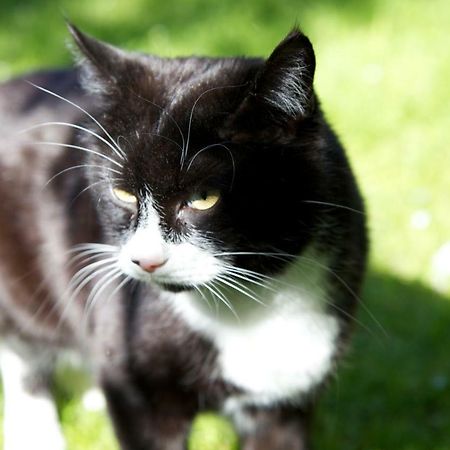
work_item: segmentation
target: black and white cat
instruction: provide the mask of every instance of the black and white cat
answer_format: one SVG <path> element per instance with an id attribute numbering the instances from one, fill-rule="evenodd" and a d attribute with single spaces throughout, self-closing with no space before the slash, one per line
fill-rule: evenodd
<path id="1" fill-rule="evenodd" d="M 103 389 L 121 449 L 183 450 L 193 416 L 201 410 L 213 409 L 233 417 L 245 450 L 296 450 L 310 448 L 308 431 L 314 396 L 335 369 L 351 329 L 366 258 L 366 236 L 362 201 L 341 145 L 326 122 L 313 89 L 315 58 L 310 41 L 295 28 L 266 59 L 193 57 L 170 59 L 125 52 L 96 40 L 69 26 L 82 56 L 79 69 L 37 73 L 0 86 L 0 327 L 2 338 L 1 366 L 5 391 L 5 448 L 59 450 L 65 447 L 48 387 L 53 361 L 60 350 L 77 350 L 90 365 Z"/>

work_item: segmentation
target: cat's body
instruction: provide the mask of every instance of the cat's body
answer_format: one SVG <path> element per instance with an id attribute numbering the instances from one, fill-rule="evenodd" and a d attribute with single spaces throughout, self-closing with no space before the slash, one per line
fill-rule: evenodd
<path id="1" fill-rule="evenodd" d="M 79 87 L 79 71 L 44 73 L 26 78 L 41 89 L 18 79 L 0 87 L 0 322 L 4 345 L 2 366 L 6 390 L 21 390 L 12 380 L 23 377 L 24 385 L 46 371 L 28 355 L 42 353 L 49 359 L 60 349 L 76 349 L 88 360 L 105 392 L 121 446 L 125 449 L 183 449 L 193 415 L 204 409 L 215 409 L 235 417 L 246 450 L 306 449 L 307 427 L 313 395 L 331 374 L 347 339 L 365 262 L 366 246 L 362 203 L 341 147 L 323 118 L 312 90 L 314 56 L 307 38 L 294 31 L 267 60 L 190 58 L 171 60 L 124 54 L 71 30 L 86 59 L 84 76 L 88 94 Z M 14 430 L 13 396 L 6 395 L 6 432 L 11 446 L 24 437 Z M 104 246 L 78 248 L 81 256 L 70 265 L 72 246 L 89 242 Z M 53 427 L 54 411 L 47 401 L 42 427 Z M 48 387 L 43 383 L 30 390 L 47 399 Z M 44 446 L 49 450 L 63 447 L 60 435 Z M 55 174 L 85 164 L 91 166 L 68 170 L 47 183 Z M 45 123 L 24 133 L 16 132 Z M 66 100 L 88 111 L 91 117 Z M 46 89 L 67 99 L 57 98 Z"/>

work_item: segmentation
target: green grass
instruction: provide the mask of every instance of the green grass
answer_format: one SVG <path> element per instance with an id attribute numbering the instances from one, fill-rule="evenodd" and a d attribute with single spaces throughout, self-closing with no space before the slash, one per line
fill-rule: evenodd
<path id="1" fill-rule="evenodd" d="M 127 48 L 144 50 L 164 55 L 191 54 L 229 55 L 236 54 L 267 55 L 293 24 L 297 21 L 313 41 L 318 56 L 316 87 L 327 115 L 346 145 L 367 200 L 372 244 L 371 267 L 363 297 L 366 308 L 361 308 L 353 348 L 320 404 L 316 422 L 316 446 L 323 449 L 406 450 L 443 450 L 450 448 L 450 363 L 449 350 L 450 302 L 449 291 L 439 294 L 431 288 L 431 260 L 439 247 L 450 240 L 450 175 L 450 149 L 447 136 L 450 126 L 450 59 L 448 55 L 450 44 L 450 4 L 443 0 L 335 0 L 265 0 L 211 2 L 206 0 L 175 1 L 134 0 L 133 4 L 116 0 L 69 0 L 60 2 L 59 7 L 49 0 L 22 2 L 3 0 L 0 6 L 0 79 L 42 66 L 68 64 L 71 58 L 65 46 L 67 35 L 62 19 L 63 12 L 84 29 L 99 37 Z M 69 397 L 71 381 L 65 380 L 68 392 L 60 394 L 60 411 L 71 449 L 99 450 L 115 448 L 104 416 L 84 412 L 78 396 Z M 190 442 L 191 450 L 234 449 L 229 425 L 209 414 L 197 420 Z M 427 227 L 415 227 L 411 224 L 418 211 L 431 220 Z"/>

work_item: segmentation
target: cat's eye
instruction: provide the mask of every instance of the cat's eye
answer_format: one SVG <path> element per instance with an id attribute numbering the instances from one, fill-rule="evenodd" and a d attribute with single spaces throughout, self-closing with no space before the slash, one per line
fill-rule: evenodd
<path id="1" fill-rule="evenodd" d="M 191 197 L 187 204 L 187 206 L 191 208 L 196 210 L 203 211 L 210 209 L 217 204 L 220 198 L 220 193 L 216 190 L 205 190 Z"/>
<path id="2" fill-rule="evenodd" d="M 131 205 L 135 205 L 137 202 L 137 197 L 134 195 L 122 189 L 118 188 L 113 188 L 112 190 L 115 197 L 120 201 Z"/>

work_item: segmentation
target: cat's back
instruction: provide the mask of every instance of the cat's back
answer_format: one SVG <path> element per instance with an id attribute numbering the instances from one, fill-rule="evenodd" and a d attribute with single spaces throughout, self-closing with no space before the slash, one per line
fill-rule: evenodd
<path id="1" fill-rule="evenodd" d="M 72 140 L 76 130 L 66 125 L 57 125 L 49 123 L 79 123 L 83 113 L 71 104 L 49 93 L 53 92 L 83 107 L 87 107 L 89 99 L 83 94 L 78 82 L 78 73 L 72 70 L 56 70 L 38 73 L 9 81 L 0 85 L 0 298 L 0 333 L 2 326 L 2 318 L 9 317 L 16 322 L 24 319 L 21 328 L 28 328 L 30 323 L 23 312 L 42 311 L 42 316 L 51 321 L 59 319 L 52 316 L 54 311 L 52 304 L 53 293 L 62 289 L 55 285 L 64 282 L 65 275 L 61 269 L 67 249 L 67 221 L 64 203 L 59 196 L 62 190 L 55 181 L 48 184 L 55 173 L 68 166 L 78 164 L 72 157 L 79 158 L 77 154 L 60 145 L 48 145 L 44 143 L 66 144 Z M 42 327 L 46 325 L 43 319 Z"/>
<path id="2" fill-rule="evenodd" d="M 22 77 L 13 79 L 0 84 L 0 112 L 1 116 L 0 131 L 10 133 L 16 131 L 21 131 L 21 125 L 28 124 L 33 120 L 48 117 L 61 118 L 61 114 L 68 117 L 73 117 L 80 114 L 75 108 L 37 87 L 37 86 L 69 99 L 85 103 L 84 96 L 78 81 L 79 75 L 76 70 L 67 69 L 60 69 L 33 73 Z"/>
<path id="3" fill-rule="evenodd" d="M 35 73 L 0 84 L 0 163 L 2 180 L 13 171 L 27 172 L 31 168 L 36 168 L 42 160 L 47 167 L 51 166 L 53 160 L 65 152 L 62 147 L 50 146 L 45 147 L 39 142 L 49 142 L 66 143 L 74 133 L 74 129 L 63 125 L 50 125 L 49 122 L 56 122 L 75 123 L 80 120 L 81 112 L 75 107 L 50 93 L 52 92 L 86 108 L 88 100 L 79 86 L 77 70 L 55 70 L 50 71 Z"/>

